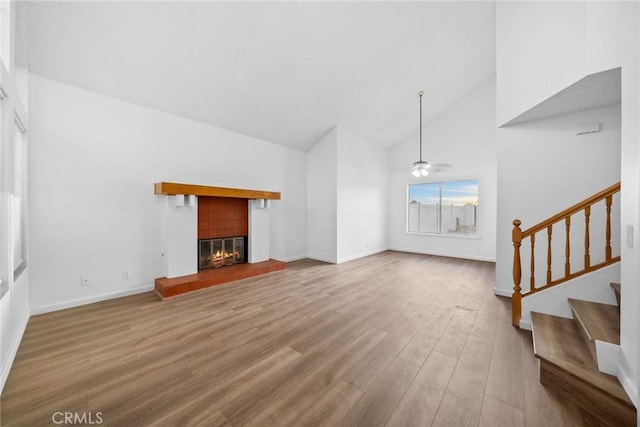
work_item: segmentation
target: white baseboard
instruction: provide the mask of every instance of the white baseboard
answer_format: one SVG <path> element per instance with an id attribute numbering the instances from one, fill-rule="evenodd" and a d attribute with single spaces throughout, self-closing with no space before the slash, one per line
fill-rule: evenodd
<path id="1" fill-rule="evenodd" d="M 30 316 L 28 308 L 24 313 L 20 322 L 18 333 L 15 337 L 11 344 L 8 355 L 2 367 L 0 379 L 0 393 L 1 393 L 7 380 L 16 355 L 21 342 L 29 320 Z"/>
<path id="2" fill-rule="evenodd" d="M 116 298 L 152 291 L 154 288 L 154 284 L 146 285 L 131 289 L 84 298 L 64 302 L 45 306 L 31 308 L 31 315 L 43 314 L 46 313 L 84 305 Z"/>
<path id="3" fill-rule="evenodd" d="M 512 298 L 513 291 L 511 290 L 509 290 L 494 288 L 494 294 L 498 296 L 509 297 L 507 298 Z"/>
<path id="4" fill-rule="evenodd" d="M 315 260 L 333 264 L 337 264 L 337 260 L 336 259 L 332 259 L 325 257 L 321 256 L 317 256 L 311 254 L 307 256 L 307 258 Z"/>
<path id="5" fill-rule="evenodd" d="M 299 256 L 286 257 L 282 258 L 278 257 L 274 257 L 275 260 L 287 263 L 302 260 L 308 258 L 306 255 L 297 255 Z"/>
<path id="6" fill-rule="evenodd" d="M 520 330 L 521 329 L 522 329 L 530 331 L 532 330 L 532 326 L 530 322 L 525 320 L 521 319 L 519 323 Z"/>
<path id="7" fill-rule="evenodd" d="M 495 258 L 477 256 L 463 255 L 447 253 L 443 253 L 428 251 L 420 251 L 411 249 L 411 250 L 396 247 L 392 247 L 387 250 L 397 251 L 398 252 L 414 253 L 426 255 L 430 255 L 446 257 L 452 258 L 465 259 L 479 261 L 492 262 L 496 262 Z"/>
<path id="8" fill-rule="evenodd" d="M 373 255 L 387 251 L 389 249 L 383 248 L 385 249 L 376 249 L 355 255 L 347 257 L 340 258 L 337 260 L 337 264 L 343 263 Z"/>
<path id="9" fill-rule="evenodd" d="M 617 375 L 619 362 L 620 346 L 618 345 L 598 340 L 595 340 L 596 350 L 598 369 L 602 372 L 611 375 Z"/>
<path id="10" fill-rule="evenodd" d="M 633 404 L 638 408 L 638 399 L 637 380 L 634 376 L 629 373 L 630 369 L 624 361 L 624 357 L 620 357 L 620 361 L 618 367 L 617 377 Z"/>

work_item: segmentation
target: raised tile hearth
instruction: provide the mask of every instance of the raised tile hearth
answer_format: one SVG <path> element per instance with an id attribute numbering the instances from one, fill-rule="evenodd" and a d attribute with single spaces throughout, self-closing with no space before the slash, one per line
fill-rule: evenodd
<path id="1" fill-rule="evenodd" d="M 195 274 L 171 278 L 159 278 L 155 280 L 155 292 L 160 298 L 165 299 L 189 292 L 256 276 L 285 269 L 286 265 L 283 261 L 272 260 L 251 264 L 239 264 L 217 269 L 203 270 Z"/>

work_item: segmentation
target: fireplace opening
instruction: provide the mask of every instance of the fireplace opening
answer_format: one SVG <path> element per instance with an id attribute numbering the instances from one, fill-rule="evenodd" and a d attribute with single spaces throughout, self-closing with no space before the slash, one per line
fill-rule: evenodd
<path id="1" fill-rule="evenodd" d="M 223 267 L 246 262 L 248 253 L 247 236 L 240 236 L 236 237 L 207 239 L 202 239 L 198 241 L 198 257 L 199 261 L 198 270 Z"/>

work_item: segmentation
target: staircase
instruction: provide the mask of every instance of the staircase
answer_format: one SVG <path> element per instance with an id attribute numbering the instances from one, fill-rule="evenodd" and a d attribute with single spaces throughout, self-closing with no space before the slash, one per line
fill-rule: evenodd
<path id="1" fill-rule="evenodd" d="M 602 372 L 607 370 L 615 372 L 615 365 L 607 354 L 607 349 L 616 349 L 620 342 L 620 320 L 619 307 L 593 302 L 569 299 L 574 318 L 570 319 L 536 312 L 531 312 L 534 349 L 535 355 L 540 361 L 540 382 L 562 397 L 568 399 L 586 412 L 609 426 L 636 426 L 636 409 L 615 376 Z M 620 284 L 611 284 L 618 301 L 620 300 Z"/>
<path id="2" fill-rule="evenodd" d="M 611 212 L 615 196 L 619 194 L 621 186 L 619 182 L 525 230 L 520 229 L 522 222 L 518 219 L 513 220 L 512 240 L 514 248 L 513 271 L 514 291 L 512 295 L 512 324 L 519 328 L 522 312 L 522 299 L 561 284 L 615 264 L 621 260 L 620 255 L 615 255 L 612 243 L 612 219 L 619 223 L 619 217 L 612 218 Z M 579 232 L 581 265 L 576 265 L 574 255 L 576 243 L 574 236 Z M 523 265 L 521 258 L 522 246 L 528 242 L 529 261 Z M 592 230 L 597 220 L 601 223 L 602 234 L 593 234 Z M 602 249 L 602 259 L 594 259 L 594 251 L 596 247 Z M 543 264 L 535 254 L 540 252 L 546 254 Z M 601 208 L 602 216 L 597 218 L 591 214 Z M 560 252 L 554 243 L 557 241 L 564 246 Z M 528 283 L 522 283 L 523 271 L 528 278 Z M 563 266 L 558 273 L 557 265 Z M 540 275 L 540 264 L 543 268 Z"/>
<path id="3" fill-rule="evenodd" d="M 513 221 L 512 239 L 514 248 L 513 270 L 514 290 L 512 297 L 512 324 L 517 327 L 527 327 L 530 312 L 535 356 L 539 359 L 540 382 L 558 395 L 567 399 L 593 417 L 610 426 L 636 426 L 636 409 L 617 378 L 620 343 L 620 284 L 612 284 L 610 292 L 603 284 L 614 279 L 611 275 L 620 259 L 619 244 L 611 241 L 619 234 L 619 216 L 611 214 L 615 199 L 620 193 L 620 182 L 525 230 L 520 229 L 521 221 L 517 219 Z M 615 293 L 617 305 L 603 304 L 608 301 L 613 304 L 614 298 L 609 292 Z M 602 302 L 587 301 L 595 298 Z M 574 298 L 581 293 L 583 299 Z M 523 317 L 523 301 L 526 305 Z"/>

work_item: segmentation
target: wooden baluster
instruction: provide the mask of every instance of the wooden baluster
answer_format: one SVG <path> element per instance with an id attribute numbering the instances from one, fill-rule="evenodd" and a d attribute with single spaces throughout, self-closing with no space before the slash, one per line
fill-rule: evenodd
<path id="1" fill-rule="evenodd" d="M 565 219 L 566 232 L 565 249 L 565 278 L 569 276 L 570 274 L 570 216 Z"/>
<path id="2" fill-rule="evenodd" d="M 552 260 L 552 250 L 551 246 L 552 238 L 552 224 L 547 227 L 548 240 L 547 251 L 547 269 L 546 280 L 547 284 L 551 283 L 552 279 L 552 272 L 551 268 Z"/>
<path id="3" fill-rule="evenodd" d="M 613 195 L 606 196 L 606 232 L 605 259 L 606 261 L 610 261 L 612 257 L 611 238 L 611 211 L 612 201 Z"/>
<path id="4" fill-rule="evenodd" d="M 585 207 L 585 247 L 584 264 L 584 268 L 587 269 L 590 267 L 590 258 L 589 249 L 590 243 L 589 226 L 591 210 L 590 206 Z"/>
<path id="5" fill-rule="evenodd" d="M 531 246 L 530 269 L 531 274 L 530 279 L 530 291 L 534 291 L 535 287 L 535 234 L 532 234 L 530 237 Z"/>
<path id="6" fill-rule="evenodd" d="M 512 322 L 513 326 L 519 327 L 519 325 L 521 314 L 521 298 L 522 298 L 520 285 L 521 281 L 521 270 L 520 249 L 522 237 L 522 232 L 520 228 L 521 221 L 517 219 L 513 221 L 514 227 L 512 231 L 512 240 L 514 248 L 513 275 L 514 285 L 512 297 Z"/>

